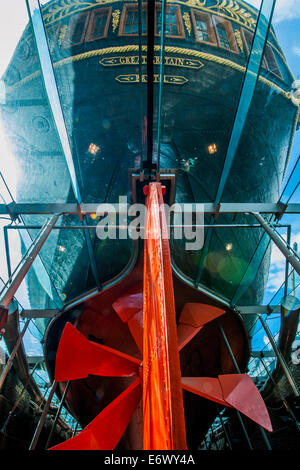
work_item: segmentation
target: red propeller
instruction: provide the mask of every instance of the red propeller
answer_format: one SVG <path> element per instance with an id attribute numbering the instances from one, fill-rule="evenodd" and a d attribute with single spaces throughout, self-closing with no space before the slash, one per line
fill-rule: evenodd
<path id="1" fill-rule="evenodd" d="M 116 377 L 136 377 L 135 381 L 111 403 L 77 436 L 52 448 L 56 450 L 75 449 L 85 450 L 98 449 L 113 449 L 119 441 L 127 427 L 134 412 L 143 396 L 143 429 L 144 449 L 170 450 L 186 449 L 185 425 L 182 392 L 182 388 L 213 401 L 238 410 L 268 430 L 272 430 L 270 419 L 261 395 L 249 376 L 242 374 L 221 375 L 217 378 L 181 377 L 179 358 L 179 351 L 195 337 L 204 325 L 224 314 L 223 310 L 209 305 L 194 303 L 187 303 L 182 310 L 177 327 L 176 322 L 171 265 L 167 229 L 163 201 L 161 183 L 151 183 L 148 190 L 146 226 L 146 236 L 144 246 L 144 278 L 143 293 L 140 286 L 135 286 L 113 303 L 113 307 L 123 322 L 127 323 L 133 337 L 143 355 L 143 364 L 137 359 L 115 350 L 88 340 L 70 324 L 66 325 L 60 341 L 56 359 L 55 380 L 59 382 L 87 377 L 89 374 Z"/>

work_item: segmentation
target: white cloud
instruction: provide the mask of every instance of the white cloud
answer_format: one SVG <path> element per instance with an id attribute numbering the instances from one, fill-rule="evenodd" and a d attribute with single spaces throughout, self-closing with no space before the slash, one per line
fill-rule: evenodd
<path id="1" fill-rule="evenodd" d="M 299 0 L 277 0 L 276 2 L 273 20 L 274 23 L 278 23 L 285 20 L 300 18 Z M 253 6 L 259 9 L 261 4 L 261 0 L 249 0 L 248 3 Z"/>
<path id="2" fill-rule="evenodd" d="M 300 18 L 300 15 L 299 0 L 277 0 L 276 3 L 274 14 L 274 23 L 278 23 L 285 20 Z"/>
<path id="3" fill-rule="evenodd" d="M 269 274 L 267 287 L 268 291 L 274 293 L 278 291 L 282 284 L 285 278 L 285 272 L 286 260 L 284 256 L 273 242 L 272 247 L 271 261 Z M 298 233 L 292 234 L 291 241 L 291 247 L 294 243 L 298 243 L 298 253 L 300 249 L 300 232 L 296 232 Z"/>
<path id="4" fill-rule="evenodd" d="M 296 46 L 293 47 L 293 51 L 296 55 L 300 56 L 300 47 Z"/>

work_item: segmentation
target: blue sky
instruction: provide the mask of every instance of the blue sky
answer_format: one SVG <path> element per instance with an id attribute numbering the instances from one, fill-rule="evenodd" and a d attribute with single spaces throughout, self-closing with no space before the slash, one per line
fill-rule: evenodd
<path id="1" fill-rule="evenodd" d="M 286 57 L 290 67 L 296 79 L 300 81 L 300 0 L 278 0 L 275 8 L 274 17 L 274 26 L 277 37 Z M 272 261 L 269 278 L 269 282 L 265 298 L 266 302 L 278 288 L 284 278 L 285 260 L 279 251 L 274 246 L 272 254 Z M 297 241 L 300 251 L 300 216 L 291 215 L 289 216 L 284 216 L 281 222 L 291 224 L 292 226 L 292 244 Z M 287 176 L 289 175 L 295 163 L 300 155 L 300 130 L 298 130 L 295 135 L 293 146 L 290 158 Z M 299 190 L 297 196 L 293 198 L 293 202 L 299 202 Z M 285 232 L 281 231 L 282 235 Z M 300 173 L 298 177 L 300 180 Z"/>

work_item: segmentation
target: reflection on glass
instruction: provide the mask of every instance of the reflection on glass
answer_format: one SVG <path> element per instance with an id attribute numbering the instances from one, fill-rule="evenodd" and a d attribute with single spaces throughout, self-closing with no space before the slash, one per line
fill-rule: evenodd
<path id="1" fill-rule="evenodd" d="M 89 28 L 87 34 L 87 40 L 91 41 L 103 38 L 106 34 L 108 24 L 110 9 L 105 8 L 101 8 L 92 12 Z"/>
<path id="2" fill-rule="evenodd" d="M 196 18 L 196 24 L 197 36 L 199 40 L 209 42 L 210 38 L 209 37 L 208 29 L 208 25 L 206 21 L 197 15 Z"/>
<path id="3" fill-rule="evenodd" d="M 126 34 L 138 34 L 139 32 L 139 16 L 138 7 L 136 6 L 137 7 L 132 7 L 128 8 L 126 15 L 125 24 L 123 32 Z M 142 12 L 142 34 L 146 33 L 147 27 L 147 14 L 145 9 L 143 9 Z"/>
<path id="4" fill-rule="evenodd" d="M 168 7 L 167 8 L 167 9 L 165 17 L 165 35 L 168 36 L 180 36 L 181 32 L 180 33 L 179 14 L 179 7 L 177 6 L 172 5 Z M 161 33 L 162 14 L 161 9 L 157 8 L 156 11 L 156 34 L 160 35 Z"/>
<path id="5" fill-rule="evenodd" d="M 217 24 L 217 30 L 221 47 L 223 47 L 229 49 L 230 49 L 230 46 L 228 37 L 227 32 L 223 24 Z"/>
<path id="6" fill-rule="evenodd" d="M 63 44 L 64 47 L 67 47 L 79 44 L 83 42 L 86 29 L 87 21 L 89 16 L 88 13 L 84 13 L 71 17 L 67 30 L 68 31 L 64 39 Z"/>

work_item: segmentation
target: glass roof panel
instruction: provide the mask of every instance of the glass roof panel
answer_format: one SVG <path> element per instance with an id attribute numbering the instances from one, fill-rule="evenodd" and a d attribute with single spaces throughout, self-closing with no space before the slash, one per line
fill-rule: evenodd
<path id="1" fill-rule="evenodd" d="M 183 171 L 179 170 L 179 189 L 182 182 L 183 191 L 177 193 L 178 199 L 185 198 L 190 201 L 192 194 L 195 201 L 200 201 L 231 202 L 277 202 L 282 191 L 284 178 L 287 185 L 281 200 L 285 203 L 292 200 L 296 202 L 299 182 L 299 170 L 296 165 L 295 171 L 290 175 L 299 152 L 297 145 L 297 135 L 293 142 L 297 125 L 298 111 L 295 88 L 295 79 L 286 59 L 291 60 L 296 74 L 299 67 L 295 63 L 289 49 L 282 50 L 280 46 L 281 42 L 287 46 L 280 24 L 282 11 L 278 2 L 273 24 L 268 34 L 267 41 L 253 96 L 248 84 L 245 94 L 237 92 L 237 106 L 233 115 L 234 120 L 228 133 L 231 140 L 227 140 L 221 161 L 215 159 L 218 155 L 218 145 L 212 146 L 209 163 L 203 156 L 200 160 L 203 167 L 199 169 L 199 159 L 185 159 L 186 172 L 182 181 Z M 191 253 L 189 257 L 193 264 L 184 266 L 184 259 L 181 268 L 198 282 L 216 290 L 224 295 L 235 304 L 262 303 L 264 289 L 271 251 L 269 237 L 260 229 L 206 229 L 202 253 Z M 219 242 L 225 247 L 227 237 L 235 247 L 234 239 L 238 239 L 240 246 L 239 258 L 245 264 L 245 270 L 235 267 L 235 273 L 240 272 L 240 282 L 235 291 L 225 293 L 225 285 L 213 279 L 205 264 L 207 259 L 215 250 L 221 256 L 219 263 L 232 257 L 231 249 L 225 258 Z M 250 53 L 252 47 L 256 61 L 263 52 L 263 32 L 267 33 L 265 20 L 258 28 L 257 39 L 254 39 L 254 28 L 240 27 L 242 41 L 238 41 L 243 48 L 248 62 L 249 75 L 254 78 Z M 198 13 L 198 31 L 202 38 L 209 23 L 205 16 Z M 218 216 L 217 223 L 232 223 L 232 216 Z M 250 222 L 248 216 L 239 216 L 234 219 L 234 224 Z M 258 284 L 257 271 L 264 277 L 260 279 L 261 289 L 251 289 L 251 284 Z M 263 11 L 270 14 L 273 2 L 264 2 Z M 195 196 L 200 188 L 197 177 L 204 187 L 205 195 Z M 204 218 L 208 224 L 217 224 L 208 216 Z M 216 125 L 209 124 L 209 132 L 215 132 Z M 205 108 L 203 114 L 204 123 L 209 114 Z M 253 6 L 259 9 L 261 2 L 253 1 Z M 176 254 L 176 242 L 173 254 L 175 260 L 180 255 Z M 244 88 L 247 84 L 247 76 L 244 72 Z M 191 107 L 192 112 L 197 112 L 195 106 Z M 211 269 L 216 268 L 216 263 L 212 263 Z M 192 146 L 193 136 L 188 140 Z M 192 118 L 193 127 L 197 120 Z M 216 107 L 213 113 L 218 115 Z M 176 158 L 172 159 L 176 167 Z M 188 118 L 185 125 L 190 125 Z M 198 262 L 198 270 L 194 269 Z M 253 90 L 254 83 L 250 84 Z M 216 167 L 212 166 L 215 160 Z M 224 121 L 228 123 L 225 115 Z"/>
<path id="2" fill-rule="evenodd" d="M 234 16 L 229 6 L 213 2 L 201 2 L 191 9 L 188 4 L 182 6 L 181 13 L 177 12 L 177 25 L 185 36 L 184 47 L 179 47 L 179 40 L 167 34 L 165 50 L 165 82 L 162 102 L 161 143 L 160 163 L 162 168 L 178 168 L 177 200 L 204 202 L 215 201 L 223 169 L 243 85 L 249 52 L 246 46 L 243 33 L 245 31 L 253 35 L 259 10 L 239 5 Z"/>
<path id="3" fill-rule="evenodd" d="M 31 25 L 28 21 L 25 5 L 21 5 L 23 30 L 16 31 L 17 26 L 10 31 L 8 26 L 5 30 L 8 37 L 13 34 L 18 37 L 19 41 L 9 63 L 1 72 L 1 85 L 0 122 L 2 151 L 1 156 L 1 171 L 12 193 L 14 199 L 18 202 L 59 202 L 74 201 L 67 166 L 57 134 L 56 127 L 52 116 L 40 71 L 40 66 Z M 21 2 L 15 2 L 15 9 L 19 8 Z M 4 18 L 6 11 L 6 6 L 2 5 Z M 17 18 L 21 16 L 20 11 Z"/>
<path id="4" fill-rule="evenodd" d="M 123 2 L 115 3 L 111 6 L 101 5 L 93 1 L 88 4 L 77 4 L 66 9 L 60 2 L 49 2 L 41 9 L 62 110 L 70 144 L 75 173 L 81 198 L 85 202 L 116 202 L 119 195 L 128 194 L 128 168 L 139 168 L 141 163 L 141 148 L 145 111 L 143 102 L 146 90 L 146 83 L 139 82 L 139 65 L 138 8 L 122 10 Z M 141 45 L 147 40 L 144 36 L 141 40 Z M 128 47 L 131 55 L 126 54 Z"/>

